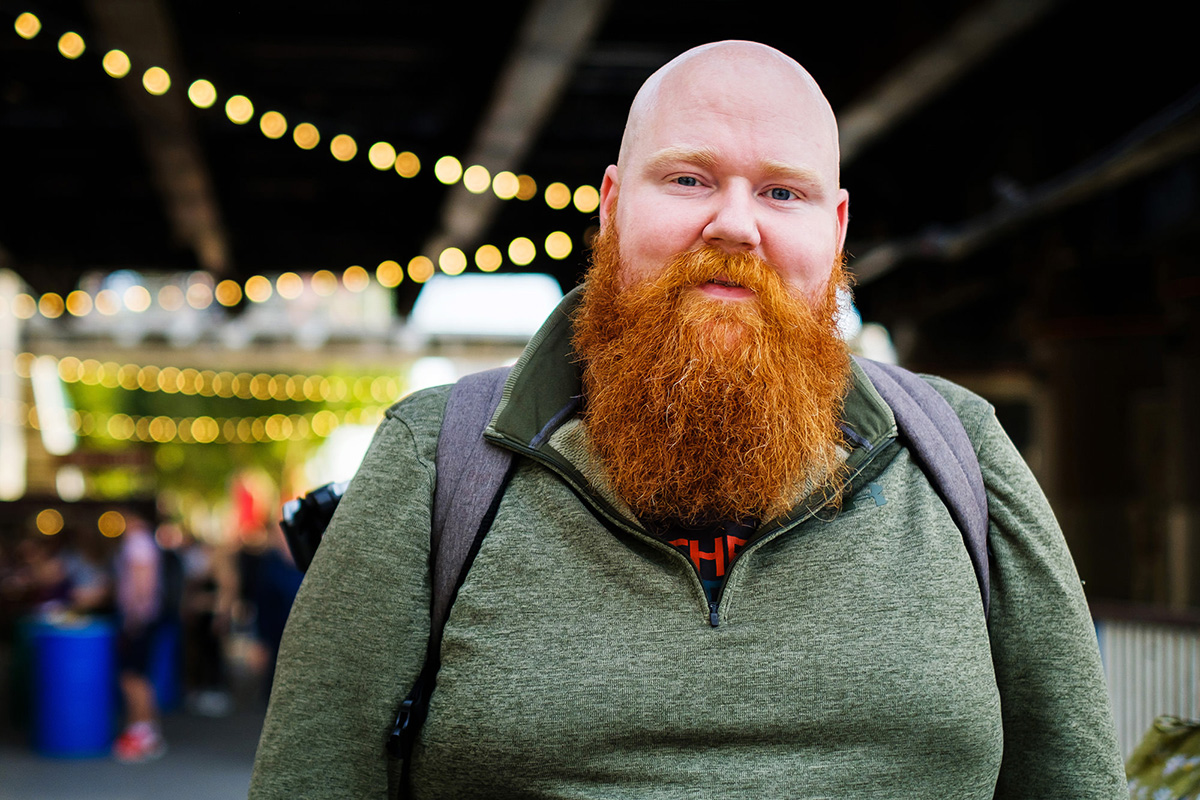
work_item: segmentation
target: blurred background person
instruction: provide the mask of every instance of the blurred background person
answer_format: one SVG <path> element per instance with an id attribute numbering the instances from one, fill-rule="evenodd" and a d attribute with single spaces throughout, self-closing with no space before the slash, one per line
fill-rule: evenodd
<path id="1" fill-rule="evenodd" d="M 188 690 L 187 705 L 190 712 L 205 716 L 225 716 L 233 710 L 226 656 L 226 645 L 237 588 L 236 576 L 227 552 L 186 532 L 184 545 L 180 548 L 184 577 L 182 616 L 184 639 L 185 679 Z"/>
<path id="2" fill-rule="evenodd" d="M 125 763 L 139 763 L 160 757 L 167 749 L 161 730 L 158 705 L 151 677 L 151 662 L 155 637 L 161 624 L 164 607 L 162 555 L 146 520 L 134 513 L 126 512 L 126 526 L 116 558 L 116 609 L 119 621 L 118 657 L 120 691 L 125 704 L 126 726 L 114 744 L 114 757 Z"/>

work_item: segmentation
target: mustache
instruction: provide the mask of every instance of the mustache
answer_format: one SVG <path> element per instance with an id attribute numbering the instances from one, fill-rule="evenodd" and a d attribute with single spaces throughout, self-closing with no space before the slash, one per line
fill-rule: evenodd
<path id="1" fill-rule="evenodd" d="M 670 259 L 656 281 L 661 289 L 681 290 L 713 281 L 736 285 L 753 291 L 760 296 L 774 288 L 782 288 L 782 283 L 776 271 L 763 259 L 754 253 L 746 252 L 729 253 L 709 244 L 696 249 L 679 253 Z"/>

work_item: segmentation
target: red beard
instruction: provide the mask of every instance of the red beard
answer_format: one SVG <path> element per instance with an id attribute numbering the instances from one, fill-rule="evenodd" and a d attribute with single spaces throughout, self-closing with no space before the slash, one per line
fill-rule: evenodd
<path id="1" fill-rule="evenodd" d="M 698 524 L 747 519 L 767 520 L 783 513 L 814 491 L 834 500 L 842 471 L 842 434 L 837 426 L 849 377 L 849 354 L 836 326 L 837 290 L 847 284 L 840 257 L 822 298 L 814 304 L 791 294 L 774 269 L 751 253 L 730 254 L 711 247 L 676 255 L 656 277 L 622 289 L 618 235 L 611 228 L 597 238 L 580 306 L 574 318 L 574 349 L 583 365 L 584 419 L 591 443 L 616 494 L 644 519 Z M 757 293 L 754 299 L 727 302 L 708 298 L 696 288 L 719 275 Z"/>

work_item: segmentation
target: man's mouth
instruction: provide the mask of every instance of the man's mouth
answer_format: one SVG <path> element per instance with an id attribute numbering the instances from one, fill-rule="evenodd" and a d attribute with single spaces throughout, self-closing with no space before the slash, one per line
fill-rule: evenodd
<path id="1" fill-rule="evenodd" d="M 708 283 L 726 287 L 741 288 L 741 284 L 729 280 L 717 277 L 714 277 L 708 281 Z"/>

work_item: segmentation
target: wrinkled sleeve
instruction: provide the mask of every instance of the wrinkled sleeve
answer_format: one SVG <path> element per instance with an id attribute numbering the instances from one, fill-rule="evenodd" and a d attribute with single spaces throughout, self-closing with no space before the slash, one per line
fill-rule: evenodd
<path id="1" fill-rule="evenodd" d="M 1094 628 L 1075 566 L 1055 517 L 1038 483 L 988 407 L 976 408 L 974 425 L 963 415 L 978 453 L 990 505 L 991 599 L 989 626 L 994 667 L 1001 698 L 1004 734 L 1003 757 L 995 797 L 1004 800 L 1044 798 L 1091 800 L 1128 797 L 1112 714 Z"/>
<path id="2" fill-rule="evenodd" d="M 399 704 L 422 666 L 428 637 L 430 588 L 428 562 L 436 432 L 423 433 L 413 417 L 439 417 L 445 398 L 420 400 L 392 408 L 376 432 L 367 455 L 341 501 L 296 598 L 282 641 L 275 680 L 251 779 L 250 798 L 382 798 L 388 795 L 391 765 L 384 747 Z"/>

